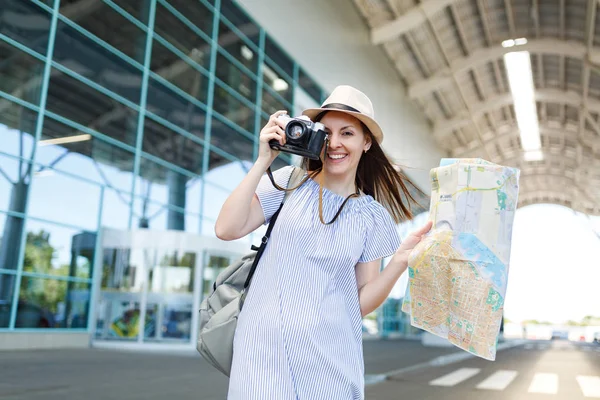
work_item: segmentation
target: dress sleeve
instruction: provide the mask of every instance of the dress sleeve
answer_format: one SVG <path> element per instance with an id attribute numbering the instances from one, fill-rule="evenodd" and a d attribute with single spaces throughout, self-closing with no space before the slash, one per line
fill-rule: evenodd
<path id="1" fill-rule="evenodd" d="M 374 202 L 370 210 L 370 215 L 367 219 L 367 223 L 364 248 L 361 256 L 359 262 L 363 263 L 372 261 L 392 255 L 398 248 L 401 242 L 396 223 L 386 209 L 381 204 Z"/>
<path id="2" fill-rule="evenodd" d="M 267 174 L 264 174 L 261 179 L 255 192 L 259 200 L 265 219 L 265 224 L 268 224 L 273 215 L 279 207 L 283 199 L 285 192 L 277 189 L 272 183 Z M 282 187 L 286 187 L 293 171 L 293 166 L 287 166 L 274 171 L 273 172 L 273 178 L 278 185 Z"/>

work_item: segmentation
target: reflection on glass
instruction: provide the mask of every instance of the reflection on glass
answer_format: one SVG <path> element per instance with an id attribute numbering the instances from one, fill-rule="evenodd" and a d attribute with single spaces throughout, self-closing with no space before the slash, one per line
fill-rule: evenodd
<path id="1" fill-rule="evenodd" d="M 130 108 L 117 102 L 113 99 L 70 76 L 53 69 L 49 84 L 47 109 L 72 121 L 100 132 L 114 139 L 135 147 L 137 131 L 137 112 Z M 73 128 L 59 123 L 51 118 L 47 118 L 44 123 L 44 132 L 47 138 L 60 138 L 83 134 L 85 132 L 79 132 Z M 83 145 L 87 145 L 84 140 Z"/>
<path id="2" fill-rule="evenodd" d="M 144 126 L 144 135 L 142 147 L 143 151 L 149 154 L 162 159 L 176 166 L 196 174 L 200 174 L 202 166 L 203 145 L 168 128 L 152 119 L 147 117 Z M 168 179 L 168 173 L 166 167 L 156 167 L 161 171 L 158 175 L 154 170 L 155 175 L 148 179 L 163 183 L 167 183 Z M 204 132 L 204 113 L 196 113 L 193 117 L 190 113 L 190 117 L 202 120 L 200 125 L 193 129 L 194 133 L 198 136 Z M 146 163 L 148 167 L 157 169 L 155 167 Z M 143 167 L 140 172 L 145 173 Z"/>
<path id="3" fill-rule="evenodd" d="M 0 19 L 3 23 L 0 26 L 0 32 L 12 39 L 44 55 L 46 54 L 49 34 L 50 30 L 50 15 L 43 9 L 36 5 L 32 2 L 19 0 L 3 0 L 0 10 Z M 27 29 L 27 21 L 35 21 L 36 29 Z"/>
<path id="4" fill-rule="evenodd" d="M 155 255 L 149 267 L 148 287 L 148 305 L 147 312 L 151 310 L 154 322 L 154 327 L 161 327 L 150 331 L 146 331 L 146 339 L 154 340 L 173 339 L 180 339 L 189 340 L 191 333 L 191 328 L 194 280 L 194 274 L 196 263 L 196 253 L 180 253 L 176 251 L 153 251 L 147 250 L 148 255 Z"/>
<path id="5" fill-rule="evenodd" d="M 214 109 L 230 121 L 239 126 L 251 134 L 254 132 L 254 107 L 250 108 L 224 89 L 216 86 L 215 91 L 215 98 Z M 216 124 L 223 124 L 215 118 L 213 121 L 213 130 Z M 234 129 L 228 127 L 226 129 Z"/>
<path id="6" fill-rule="evenodd" d="M 147 8 L 148 0 L 112 0 L 112 3 L 114 3 L 119 7 L 144 24 L 147 25 L 148 19 L 148 6 Z M 70 3 L 61 2 L 61 13 L 63 9 L 67 7 Z M 94 6 L 100 6 L 95 3 L 91 3 L 94 5 L 90 8 L 94 9 Z"/>
<path id="7" fill-rule="evenodd" d="M 13 275 L 4 274 L 0 273 L 0 328 L 8 328 L 10 323 L 11 309 L 14 287 L 15 276 Z"/>
<path id="8" fill-rule="evenodd" d="M 189 209 L 186 203 L 188 186 L 192 186 L 197 178 L 176 171 L 142 157 L 140 161 L 140 176 L 137 181 L 136 188 L 136 193 L 138 197 L 135 202 L 141 203 L 142 207 L 151 208 L 147 210 L 136 208 L 136 212 L 142 216 L 147 216 L 154 212 L 147 200 L 160 204 L 170 204 L 183 210 Z M 195 162 L 200 163 L 202 158 L 202 154 L 199 147 L 189 144 L 189 138 L 187 147 L 183 152 L 189 156 L 176 161 L 183 164 L 189 161 L 190 163 Z M 198 212 L 197 205 L 190 203 L 191 211 Z M 193 160 L 192 155 L 196 156 L 198 160 Z"/>
<path id="9" fill-rule="evenodd" d="M 62 277 L 74 277 L 87 279 L 92 277 L 92 269 L 96 237 L 96 233 L 78 231 L 48 223 L 36 221 L 29 219 L 26 226 L 27 232 L 25 254 L 22 271 Z"/>
<path id="10" fill-rule="evenodd" d="M 320 104 L 322 95 L 320 87 L 317 85 L 311 77 L 307 75 L 305 71 L 301 68 L 299 72 L 299 76 L 298 83 L 302 89 L 311 96 L 313 100 Z"/>
<path id="11" fill-rule="evenodd" d="M 208 182 L 205 185 L 204 204 L 203 211 L 203 215 L 208 218 L 212 219 L 216 221 L 221 208 L 227 198 L 231 193 L 215 186 Z"/>
<path id="12" fill-rule="evenodd" d="M 99 45 L 80 32 L 60 20 L 57 22 L 56 38 L 53 57 L 56 62 L 135 103 L 139 103 L 142 78 L 142 71 L 121 58 L 108 49 Z M 82 83 L 76 83 L 60 75 L 57 70 L 52 70 L 49 93 L 59 101 L 68 101 L 69 105 L 63 108 L 75 107 L 80 112 L 84 111 L 88 114 L 93 116 L 97 112 L 109 107 L 112 103 L 105 103 L 99 93 L 91 88 L 85 89 Z M 113 37 L 126 45 L 130 52 L 139 52 L 139 56 L 132 57 L 143 62 L 144 46 L 145 40 L 140 40 L 138 32 L 145 36 L 141 30 L 134 28 L 138 31 L 132 36 L 113 35 Z M 98 110 L 90 109 L 93 104 L 98 105 Z M 111 26 L 106 32 L 112 34 L 114 33 Z M 94 13 L 89 18 L 97 18 Z"/>
<path id="13" fill-rule="evenodd" d="M 130 200 L 131 196 L 130 193 L 126 193 L 106 188 L 104 189 L 104 195 L 101 226 L 119 229 L 128 229 L 130 209 Z"/>
<path id="14" fill-rule="evenodd" d="M 18 262 L 21 246 L 21 239 L 24 227 L 24 220 L 20 217 L 8 215 L 3 215 L 4 220 L 2 232 L 0 230 L 0 269 L 11 270 L 16 270 L 18 267 Z M 3 289 L 0 288 L 0 296 L 1 296 Z"/>
<path id="15" fill-rule="evenodd" d="M 259 28 L 233 0 L 221 0 L 221 12 L 223 16 L 257 46 L 259 45 Z M 219 40 L 219 44 L 227 48 L 227 43 L 224 39 L 228 37 L 230 31 L 223 28 L 221 22 L 219 29 L 220 35 Z M 221 43 L 225 41 L 225 44 Z"/>
<path id="16" fill-rule="evenodd" d="M 103 267 L 101 281 L 101 286 L 102 290 L 122 292 L 138 292 L 142 290 L 143 277 L 143 273 L 140 262 L 136 264 L 130 261 L 131 250 L 126 248 L 106 248 L 103 252 Z"/>
<path id="17" fill-rule="evenodd" d="M 61 13 L 95 36 L 106 42 L 139 63 L 143 63 L 144 57 L 144 45 L 146 33 L 139 28 L 105 2 L 92 3 L 84 12 L 75 12 L 73 9 L 73 3 L 66 2 L 61 9 Z M 142 5 L 136 9 L 129 8 L 130 14 L 142 22 L 146 24 L 149 8 Z M 71 36 L 72 40 L 79 38 L 76 36 Z"/>
<path id="18" fill-rule="evenodd" d="M 176 0 L 169 0 L 168 4 L 177 10 L 176 11 L 180 14 L 179 18 L 159 2 L 156 9 L 155 31 L 178 47 L 185 53 L 191 49 L 199 45 L 206 46 L 201 40 L 201 38 L 180 19 L 181 16 L 187 20 L 186 22 L 192 24 L 210 37 L 212 32 L 212 22 L 213 18 L 212 14 L 200 1 Z"/>
<path id="19" fill-rule="evenodd" d="M 263 65 L 263 81 L 265 88 L 269 88 L 271 92 L 276 94 L 281 97 L 286 101 L 290 103 L 293 101 L 293 85 L 290 78 L 279 73 L 277 69 L 273 67 L 271 67 L 269 62 Z M 287 106 L 282 109 L 290 108 Z"/>
<path id="20" fill-rule="evenodd" d="M 216 74 L 217 78 L 218 78 L 251 102 L 255 102 L 256 90 L 256 82 L 242 70 L 232 63 L 223 55 L 219 53 L 217 57 Z M 218 85 L 215 89 L 215 104 L 221 91 L 226 91 Z M 221 97 L 225 96 L 221 93 Z"/>
<path id="21" fill-rule="evenodd" d="M 180 89 L 194 98 L 206 104 L 208 78 L 199 71 L 196 66 L 193 66 L 193 62 L 208 69 L 208 65 L 210 58 L 209 48 L 206 44 L 184 52 L 192 61 L 181 58 L 155 39 L 153 43 L 152 59 L 150 66 L 151 70 L 161 77 Z M 158 114 L 159 109 L 149 102 L 147 107 Z M 148 83 L 152 84 L 155 78 L 151 76 L 152 80 Z"/>
<path id="22" fill-rule="evenodd" d="M 0 90 L 20 99 L 35 105 L 39 105 L 41 90 L 42 78 L 44 66 L 43 62 L 13 47 L 0 40 L 0 59 L 4 59 L 0 66 Z M 34 131 L 31 127 L 35 127 L 35 120 L 36 112 L 20 106 L 4 98 L 0 98 L 0 122 L 1 122 L 14 128 L 23 130 L 33 133 Z"/>
<path id="23" fill-rule="evenodd" d="M 149 291 L 156 293 L 193 293 L 193 280 L 196 261 L 196 254 L 188 252 L 180 255 L 176 250 L 171 252 L 159 253 L 156 256 L 155 264 L 150 271 L 148 280 Z"/>
<path id="24" fill-rule="evenodd" d="M 96 328 L 95 337 L 103 339 L 136 340 L 139 333 L 139 327 L 141 292 L 145 281 L 143 265 L 144 261 L 143 252 L 138 250 L 134 251 L 128 248 L 105 248 L 103 252 L 102 272 L 99 297 L 96 314 Z"/>
<path id="25" fill-rule="evenodd" d="M 254 140 L 238 132 L 228 125 L 215 118 L 212 125 L 211 145 L 220 149 L 226 152 L 232 156 L 244 161 L 249 161 L 254 159 Z M 221 156 L 211 153 L 209 165 L 209 169 L 231 162 Z M 253 117 L 248 116 L 247 122 L 249 126 L 254 124 Z M 247 109 L 242 110 L 248 114 L 255 114 Z"/>
<path id="26" fill-rule="evenodd" d="M 90 283 L 70 282 L 61 280 L 38 278 L 23 276 L 21 283 L 15 328 L 86 328 L 90 297 Z"/>
<path id="27" fill-rule="evenodd" d="M 203 299 L 210 293 L 213 283 L 220 272 L 221 272 L 233 261 L 231 257 L 226 256 L 210 255 L 207 254 L 207 260 L 204 267 L 203 272 L 202 297 Z"/>
<path id="28" fill-rule="evenodd" d="M 78 175 L 102 185 L 119 189 L 123 191 L 130 191 L 131 187 L 134 164 L 134 154 L 131 152 L 106 142 L 93 136 L 86 137 L 80 133 L 74 138 L 83 136 L 85 140 L 69 141 L 73 136 L 62 136 L 66 133 L 77 133 L 73 129 L 59 122 L 47 117 L 45 121 L 41 140 L 36 152 L 36 158 L 37 162 L 68 173 Z M 60 139 L 61 143 L 52 142 L 53 137 Z M 43 174 L 51 173 L 47 170 Z"/>
<path id="29" fill-rule="evenodd" d="M 187 20 L 186 24 L 158 2 L 154 29 L 155 33 L 178 50 L 190 58 L 197 64 L 208 70 L 210 59 L 210 45 L 187 24 L 191 23 L 204 32 L 210 37 L 212 28 L 212 15 L 200 1 L 193 2 L 178 0 L 177 2 L 169 1 L 170 5 L 175 7 Z M 199 72 L 194 69 L 168 49 L 161 44 L 158 40 L 154 40 L 152 53 L 151 70 L 166 79 L 172 82 L 187 92 L 193 95 L 194 90 L 199 92 L 200 98 L 204 100 L 206 96 L 206 87 L 205 82 L 198 79 L 203 78 Z M 195 90 L 195 85 L 201 86 Z"/>
<path id="30" fill-rule="evenodd" d="M 262 107 L 263 111 L 264 111 L 270 115 L 275 113 L 276 111 L 283 110 L 287 111 L 290 116 L 293 112 L 288 104 L 284 104 L 281 99 L 273 94 L 273 92 L 263 87 L 262 103 Z"/>
<path id="31" fill-rule="evenodd" d="M 34 171 L 34 179 L 30 191 L 29 214 L 33 216 L 48 220 L 77 226 L 83 229 L 93 230 L 97 229 L 100 201 L 100 187 L 94 184 L 62 174 L 46 168 L 35 166 Z"/>
<path id="32" fill-rule="evenodd" d="M 290 77 L 294 77 L 294 63 L 290 57 L 275 43 L 271 37 L 267 35 L 265 39 L 265 55 L 275 64 L 280 68 Z"/>

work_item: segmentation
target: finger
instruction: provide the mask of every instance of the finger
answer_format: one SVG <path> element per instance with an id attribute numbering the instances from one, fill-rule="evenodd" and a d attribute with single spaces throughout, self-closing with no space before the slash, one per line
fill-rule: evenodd
<path id="1" fill-rule="evenodd" d="M 287 111 L 283 110 L 278 110 L 270 116 L 269 121 L 269 122 L 273 122 L 277 120 L 277 119 L 280 115 L 287 114 Z"/>
<path id="2" fill-rule="evenodd" d="M 420 237 L 426 233 L 429 232 L 433 224 L 433 222 L 432 221 L 428 221 L 425 225 L 415 231 L 410 234 L 417 237 Z"/>
<path id="3" fill-rule="evenodd" d="M 260 140 L 263 142 L 267 143 L 271 141 L 271 140 L 275 140 L 279 142 L 282 146 L 283 144 L 281 135 L 276 132 L 271 132 L 273 133 L 266 133 L 262 135 L 261 136 Z"/>

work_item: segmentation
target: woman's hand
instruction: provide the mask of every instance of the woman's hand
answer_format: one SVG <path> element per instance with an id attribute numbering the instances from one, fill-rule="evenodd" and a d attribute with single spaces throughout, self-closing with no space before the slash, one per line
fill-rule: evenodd
<path id="1" fill-rule="evenodd" d="M 432 226 L 432 221 L 428 221 L 424 226 L 414 231 L 407 236 L 403 241 L 395 253 L 393 257 L 397 261 L 402 265 L 407 266 L 410 254 L 415 247 L 420 243 L 424 235 L 429 232 Z"/>
<path id="2" fill-rule="evenodd" d="M 278 119 L 279 116 L 288 112 L 281 110 L 271 115 L 267 123 L 260 132 L 259 141 L 259 149 L 257 161 L 258 162 L 268 167 L 278 155 L 279 151 L 272 149 L 268 143 L 272 140 L 276 140 L 282 145 L 284 145 L 286 141 L 285 132 L 285 123 Z"/>

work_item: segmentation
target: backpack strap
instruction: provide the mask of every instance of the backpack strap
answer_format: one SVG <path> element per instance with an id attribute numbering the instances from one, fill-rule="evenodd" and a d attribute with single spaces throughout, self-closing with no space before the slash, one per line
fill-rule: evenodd
<path id="1" fill-rule="evenodd" d="M 285 202 L 293 191 L 294 190 L 286 190 L 284 197 L 278 209 L 271 218 L 266 232 L 262 239 L 259 247 L 252 245 L 251 249 L 257 251 L 256 255 L 244 285 L 245 290 L 249 285 L 259 261 L 265 249 L 275 223 L 280 212 Z M 305 171 L 302 168 L 294 167 L 288 182 L 287 188 L 295 189 L 305 182 L 301 181 Z M 269 167 L 267 171 L 272 180 L 272 175 Z"/>

